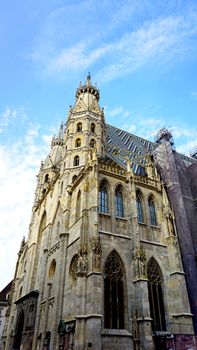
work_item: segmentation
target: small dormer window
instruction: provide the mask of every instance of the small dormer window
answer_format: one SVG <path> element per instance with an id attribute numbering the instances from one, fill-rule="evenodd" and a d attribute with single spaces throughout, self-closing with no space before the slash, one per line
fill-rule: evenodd
<path id="1" fill-rule="evenodd" d="M 79 156 L 78 155 L 74 157 L 74 164 L 72 165 L 77 166 L 79 165 Z"/>
<path id="2" fill-rule="evenodd" d="M 82 130 L 82 123 L 81 122 L 77 124 L 77 132 L 81 132 Z"/>
<path id="3" fill-rule="evenodd" d="M 94 133 L 95 131 L 95 124 L 93 122 L 91 125 L 91 132 Z"/>

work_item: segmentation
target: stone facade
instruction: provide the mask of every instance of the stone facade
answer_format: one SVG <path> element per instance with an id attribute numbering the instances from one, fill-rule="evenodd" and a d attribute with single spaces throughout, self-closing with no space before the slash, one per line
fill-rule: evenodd
<path id="1" fill-rule="evenodd" d="M 156 145 L 126 133 L 127 140 L 131 138 L 129 147 L 124 147 L 122 131 L 105 124 L 104 110 L 99 107 L 99 91 L 92 84 L 89 75 L 86 82 L 77 89 L 75 106 L 69 109 L 66 126 L 61 125 L 58 136 L 52 139 L 50 152 L 40 168 L 27 241 L 22 243 L 17 264 L 9 316 L 7 320 L 7 329 L 4 346 L 5 350 L 18 349 L 64 349 L 125 350 L 130 349 L 139 350 L 167 349 L 176 338 L 179 344 L 181 336 L 186 338 L 192 349 L 195 341 L 191 312 L 183 267 L 178 238 L 180 228 L 176 215 L 176 206 L 171 206 L 169 188 L 166 177 L 164 186 L 161 176 L 162 172 L 159 157 L 162 145 Z M 197 188 L 193 186 L 192 190 L 194 194 Z"/>

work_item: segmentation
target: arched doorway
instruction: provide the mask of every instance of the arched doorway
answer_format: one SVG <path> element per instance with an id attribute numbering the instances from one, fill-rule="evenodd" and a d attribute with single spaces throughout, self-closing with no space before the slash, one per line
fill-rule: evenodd
<path id="1" fill-rule="evenodd" d="M 19 350 L 21 345 L 22 339 L 22 334 L 24 326 L 24 311 L 22 310 L 19 315 L 17 322 L 16 328 L 15 330 L 15 334 L 13 348 L 15 350 Z"/>

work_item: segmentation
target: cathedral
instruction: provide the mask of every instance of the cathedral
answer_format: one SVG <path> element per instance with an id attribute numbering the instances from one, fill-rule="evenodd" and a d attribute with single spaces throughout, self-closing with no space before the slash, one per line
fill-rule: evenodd
<path id="1" fill-rule="evenodd" d="M 197 256 L 197 156 L 187 157 L 176 152 L 170 131 L 166 129 L 159 130 L 155 143 L 146 140 L 105 123 L 104 109 L 99 106 L 100 91 L 92 83 L 88 74 L 85 84 L 80 84 L 76 92 L 75 104 L 69 108 L 66 124 L 61 125 L 57 136 L 52 137 L 50 153 L 42 163 L 37 178 L 37 184 L 27 240 L 23 239 L 20 248 L 6 318 L 2 341 L 3 350 L 71 350 L 170 350 L 197 349 Z"/>

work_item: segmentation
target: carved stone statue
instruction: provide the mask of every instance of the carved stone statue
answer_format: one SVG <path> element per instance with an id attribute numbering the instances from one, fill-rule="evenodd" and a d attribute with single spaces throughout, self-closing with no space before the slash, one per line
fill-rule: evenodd
<path id="1" fill-rule="evenodd" d="M 93 257 L 93 269 L 98 270 L 96 271 L 100 271 L 101 269 L 101 255 L 102 251 L 101 246 L 100 239 L 92 239 L 92 243 Z"/>
<path id="2" fill-rule="evenodd" d="M 86 254 L 82 255 L 84 256 L 80 255 L 79 256 L 77 266 L 77 275 L 79 276 L 83 276 L 87 274 L 88 266 L 88 260 Z"/>
<path id="3" fill-rule="evenodd" d="M 144 249 L 142 247 L 138 247 L 136 250 L 134 259 L 135 271 L 136 278 L 145 278 L 147 277 L 146 266 L 146 257 Z"/>

